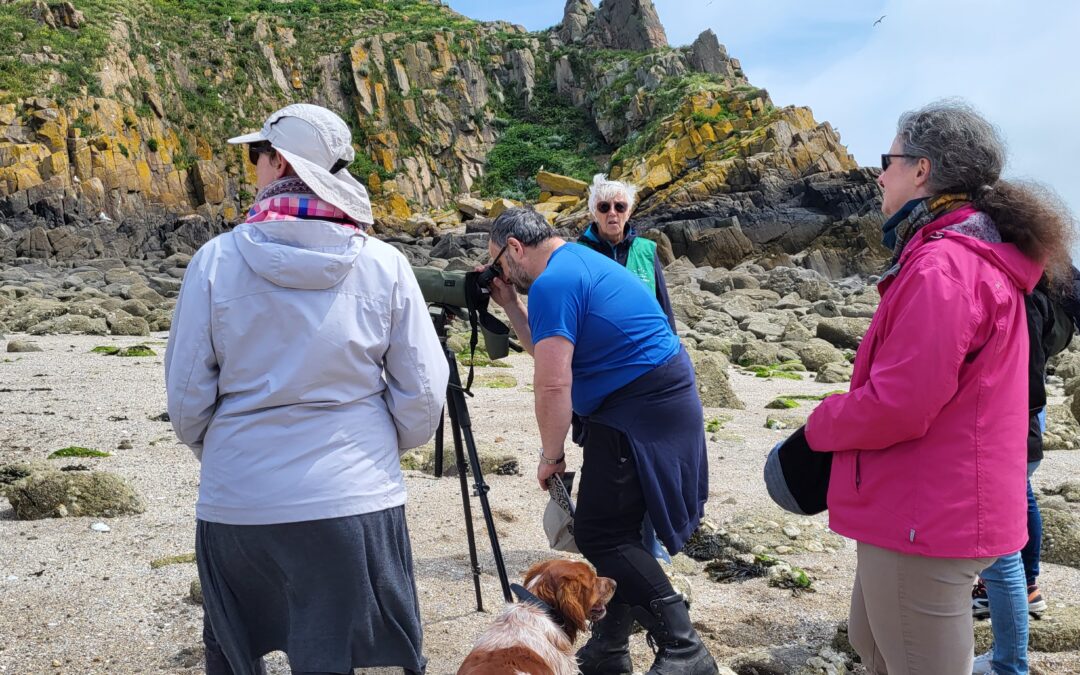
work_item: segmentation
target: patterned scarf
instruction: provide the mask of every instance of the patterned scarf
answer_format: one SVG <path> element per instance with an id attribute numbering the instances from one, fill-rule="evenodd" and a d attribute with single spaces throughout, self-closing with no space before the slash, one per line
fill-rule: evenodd
<path id="1" fill-rule="evenodd" d="M 330 221 L 359 230 L 365 229 L 357 224 L 343 211 L 332 204 L 320 198 L 298 177 L 286 177 L 270 184 L 263 188 L 256 197 L 256 201 L 249 210 L 245 223 L 253 223 L 267 221 L 309 219 Z"/>
<path id="2" fill-rule="evenodd" d="M 883 241 L 887 247 L 892 242 L 893 257 L 889 267 L 895 267 L 899 261 L 904 248 L 918 230 L 943 215 L 970 203 L 971 199 L 967 193 L 953 193 L 918 199 L 910 201 L 883 224 Z"/>

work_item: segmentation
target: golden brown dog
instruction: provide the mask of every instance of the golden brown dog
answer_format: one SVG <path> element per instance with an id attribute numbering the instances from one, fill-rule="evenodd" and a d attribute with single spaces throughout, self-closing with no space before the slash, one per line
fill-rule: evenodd
<path id="1" fill-rule="evenodd" d="M 573 675 L 579 671 L 573 648 L 578 633 L 588 628 L 588 622 L 602 619 L 617 584 L 611 579 L 598 576 L 587 563 L 556 559 L 539 563 L 528 570 L 525 576 L 525 589 L 552 609 L 551 614 L 537 603 L 525 602 L 507 605 L 491 627 L 479 637 L 474 648 L 459 669 L 457 675 Z"/>

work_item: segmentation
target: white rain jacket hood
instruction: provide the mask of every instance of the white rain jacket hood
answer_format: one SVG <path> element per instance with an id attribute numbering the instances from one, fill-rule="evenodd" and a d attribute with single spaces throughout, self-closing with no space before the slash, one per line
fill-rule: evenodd
<path id="1" fill-rule="evenodd" d="M 426 443 L 435 432 L 445 398 L 448 367 L 419 288 L 406 259 L 391 246 L 338 224 L 305 219 L 244 224 L 204 245 L 189 264 L 174 315 L 165 362 L 169 414 L 177 435 L 202 461 L 197 518 L 227 524 L 267 524 L 331 518 L 383 510 L 405 503 L 405 489 L 399 465 L 399 451 Z"/>

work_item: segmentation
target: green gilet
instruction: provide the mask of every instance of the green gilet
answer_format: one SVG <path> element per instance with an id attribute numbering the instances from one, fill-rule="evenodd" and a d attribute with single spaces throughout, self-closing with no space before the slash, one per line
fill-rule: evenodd
<path id="1" fill-rule="evenodd" d="M 627 257 L 626 268 L 646 285 L 655 296 L 656 291 L 655 270 L 654 264 L 656 252 L 656 242 L 642 237 L 636 237 L 632 242 Z"/>

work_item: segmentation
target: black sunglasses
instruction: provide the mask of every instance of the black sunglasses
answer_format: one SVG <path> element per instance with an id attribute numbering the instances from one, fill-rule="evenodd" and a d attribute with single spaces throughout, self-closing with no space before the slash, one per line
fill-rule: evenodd
<path id="1" fill-rule="evenodd" d="M 604 201 L 597 204 L 597 210 L 603 214 L 607 214 L 613 206 L 617 213 L 625 213 L 628 208 L 628 204 L 625 202 L 613 202 L 613 203 Z"/>
<path id="2" fill-rule="evenodd" d="M 250 164 L 257 165 L 260 154 L 268 154 L 274 152 L 274 149 L 270 143 L 264 141 L 262 142 L 253 143 L 248 145 L 248 157 Z"/>
<path id="3" fill-rule="evenodd" d="M 499 266 L 499 261 L 507 249 L 508 247 L 508 243 L 504 245 L 490 265 L 489 268 L 495 272 L 496 276 L 501 278 L 503 275 L 503 271 L 500 265 Z"/>
<path id="4" fill-rule="evenodd" d="M 905 154 L 881 154 L 881 165 L 882 171 L 887 170 L 894 158 L 908 158 L 915 159 L 920 158 L 920 156 Z"/>

